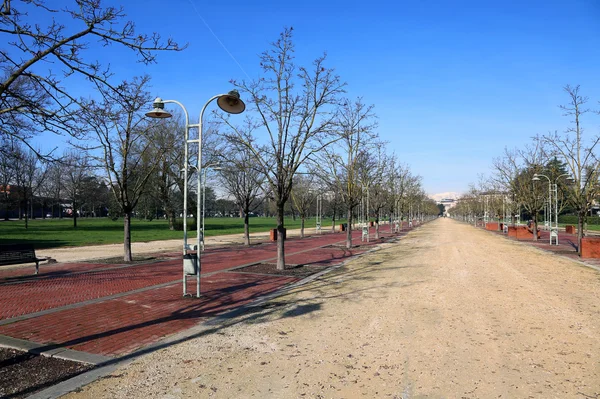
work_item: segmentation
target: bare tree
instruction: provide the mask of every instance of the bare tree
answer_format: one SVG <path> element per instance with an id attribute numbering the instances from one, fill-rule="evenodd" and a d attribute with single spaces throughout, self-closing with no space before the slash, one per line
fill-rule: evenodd
<path id="1" fill-rule="evenodd" d="M 65 165 L 63 174 L 65 193 L 71 201 L 71 206 L 73 222 L 73 227 L 77 229 L 77 220 L 83 200 L 83 191 L 86 180 L 86 178 L 90 176 L 91 166 L 92 168 L 90 157 L 85 153 L 80 151 L 70 150 L 63 155 L 62 163 L 63 161 Z"/>
<path id="2" fill-rule="evenodd" d="M 395 182 L 395 192 L 400 219 L 400 223 L 405 220 L 408 220 L 412 218 L 412 206 L 415 199 L 421 192 L 421 177 L 417 175 L 413 175 L 411 169 L 406 165 L 399 165 L 399 169 L 397 172 Z"/>
<path id="3" fill-rule="evenodd" d="M 52 215 L 54 215 L 54 206 L 58 206 L 58 215 L 61 220 L 63 218 L 62 203 L 63 197 L 65 193 L 65 182 L 63 177 L 66 167 L 64 163 L 60 161 L 49 163 L 48 175 L 44 185 L 44 192 L 51 198 L 52 206 Z"/>
<path id="4" fill-rule="evenodd" d="M 0 140 L 0 201 L 4 206 L 5 211 L 4 218 L 5 220 L 9 220 L 9 212 L 13 202 L 13 197 L 11 194 L 10 185 L 14 182 L 15 172 L 15 160 L 14 141 L 7 138 L 1 139 Z"/>
<path id="5" fill-rule="evenodd" d="M 556 132 L 543 136 L 541 139 L 550 145 L 554 155 L 563 159 L 569 172 L 574 180 L 570 194 L 571 202 L 575 208 L 578 216 L 578 253 L 581 254 L 581 243 L 583 236 L 583 229 L 587 214 L 594 200 L 600 191 L 598 180 L 600 176 L 600 162 L 596 154 L 596 148 L 600 142 L 600 135 L 593 136 L 586 140 L 584 136 L 584 130 L 581 124 L 581 117 L 590 110 L 585 108 L 589 98 L 580 94 L 580 85 L 574 87 L 567 85 L 564 89 L 569 99 L 568 104 L 560 106 L 565 115 L 572 118 L 570 127 L 562 134 Z"/>
<path id="6" fill-rule="evenodd" d="M 184 160 L 183 139 L 185 136 L 185 128 L 183 119 L 181 115 L 177 115 L 173 118 L 155 120 L 155 125 L 148 133 L 154 144 L 149 150 L 158 152 L 153 155 L 159 163 L 152 178 L 152 185 L 156 191 L 156 196 L 165 212 L 168 222 L 170 230 L 174 230 L 176 223 L 176 216 L 182 209 L 180 205 L 182 195 L 184 191 L 184 178 L 182 173 Z M 193 176 L 191 173 L 188 176 L 191 180 Z"/>
<path id="7" fill-rule="evenodd" d="M 547 186 L 543 184 L 534 184 L 533 180 L 534 174 L 544 173 L 548 158 L 544 143 L 540 140 L 535 140 L 531 145 L 527 145 L 521 149 L 515 150 L 510 150 L 506 149 L 503 157 L 494 160 L 495 175 L 492 180 L 502 187 L 506 187 L 508 191 L 514 195 L 514 199 L 517 204 L 522 207 L 531 215 L 533 222 L 532 228 L 534 240 L 537 240 L 538 222 L 538 217 L 540 213 L 544 208 L 548 193 Z"/>
<path id="8" fill-rule="evenodd" d="M 142 111 L 150 101 L 150 96 L 146 89 L 149 79 L 145 76 L 119 85 L 117 93 L 99 85 L 99 92 L 103 99 L 99 102 L 92 100 L 84 107 L 85 119 L 92 137 L 93 145 L 87 149 L 99 151 L 101 155 L 96 157 L 98 164 L 103 167 L 110 182 L 113 195 L 116 203 L 124 215 L 124 261 L 132 261 L 131 244 L 131 216 L 146 188 L 146 184 L 157 168 L 166 149 L 157 149 L 154 141 L 149 139 L 155 125 L 148 124 Z"/>
<path id="9" fill-rule="evenodd" d="M 267 144 L 261 144 L 255 135 L 255 129 L 238 129 L 229 123 L 228 119 L 224 119 L 230 128 L 229 139 L 249 149 L 254 157 L 257 167 L 261 169 L 272 192 L 277 209 L 277 269 L 281 270 L 285 269 L 284 230 L 284 210 L 292 189 L 294 176 L 299 167 L 310 157 L 330 142 L 322 137 L 327 135 L 332 125 L 332 106 L 336 106 L 338 95 L 343 92 L 344 85 L 332 69 L 325 67 L 326 55 L 316 59 L 310 68 L 297 66 L 294 60 L 294 46 L 292 40 L 292 27 L 281 33 L 279 39 L 271 45 L 271 49 L 261 54 L 260 63 L 265 77 L 249 82 L 232 82 L 242 92 L 249 96 L 249 102 L 259 116 L 255 124 L 256 129 L 261 129 L 269 138 Z"/>
<path id="10" fill-rule="evenodd" d="M 305 237 L 304 228 L 305 230 L 305 222 L 316 199 L 317 195 L 315 188 L 315 179 L 314 175 L 300 175 L 295 177 L 291 195 L 292 201 L 298 213 L 301 220 L 301 230 L 300 234 L 301 238 Z"/>
<path id="11" fill-rule="evenodd" d="M 346 244 L 347 249 L 352 247 L 352 234 L 353 212 L 355 208 L 361 201 L 363 190 L 361 182 L 361 167 L 368 158 L 375 145 L 377 136 L 374 130 L 377 125 L 375 121 L 375 116 L 372 105 L 365 105 L 360 97 L 354 101 L 347 100 L 337 113 L 335 121 L 336 134 L 339 138 L 334 146 L 325 146 L 316 163 L 320 175 L 330 176 L 337 192 L 339 192 L 346 208 L 347 223 Z"/>
<path id="12" fill-rule="evenodd" d="M 19 190 L 20 195 L 19 218 L 24 214 L 25 222 L 25 228 L 28 228 L 28 222 L 30 217 L 33 213 L 33 209 L 29 207 L 31 206 L 34 195 L 41 186 L 45 178 L 47 169 L 45 164 L 42 164 L 36 152 L 23 145 L 16 144 L 13 148 L 14 150 L 14 180 Z"/>
<path id="13" fill-rule="evenodd" d="M 61 134 L 77 135 L 79 131 L 76 125 L 81 102 L 66 85 L 71 80 L 80 84 L 82 77 L 97 86 L 115 89 L 110 82 L 111 72 L 109 67 L 98 62 L 99 54 L 90 52 L 91 43 L 95 41 L 103 46 L 118 45 L 132 50 L 141 62 L 148 64 L 155 62 L 155 52 L 159 50 L 182 50 L 171 38 L 163 41 L 157 33 L 150 35 L 137 33 L 133 22 L 126 21 L 123 7 L 102 7 L 99 0 L 76 0 L 72 6 L 59 7 L 43 0 L 30 0 L 15 1 L 5 0 L 6 11 L 0 12 L 0 42 L 7 44 L 0 53 L 0 136 L 9 136 L 27 143 L 28 139 L 39 132 L 53 132 Z M 63 24 L 60 20 L 69 20 L 69 25 Z"/>
<path id="14" fill-rule="evenodd" d="M 253 153 L 249 151 L 247 147 L 232 142 L 230 147 L 225 153 L 224 157 L 226 160 L 219 174 L 220 180 L 226 192 L 235 198 L 236 202 L 244 217 L 244 244 L 248 246 L 250 245 L 249 215 L 261 206 L 263 201 L 264 196 L 261 197 L 264 174 L 256 165 Z"/>
<path id="15" fill-rule="evenodd" d="M 388 184 L 389 178 L 393 164 L 391 162 L 391 158 L 384 153 L 383 146 L 379 146 L 375 153 L 376 161 L 373 180 L 370 185 L 369 190 L 369 197 L 370 207 L 375 217 L 375 239 L 380 239 L 380 224 L 382 216 L 382 212 L 389 204 L 392 193 Z"/>

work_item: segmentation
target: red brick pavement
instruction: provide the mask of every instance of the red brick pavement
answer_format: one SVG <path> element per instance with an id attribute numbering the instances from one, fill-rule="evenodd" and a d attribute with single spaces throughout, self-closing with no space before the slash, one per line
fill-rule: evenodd
<path id="1" fill-rule="evenodd" d="M 506 236 L 503 232 L 493 231 L 495 233 L 505 236 L 509 239 L 529 244 L 529 245 L 574 259 L 581 260 L 577 254 L 577 236 L 572 234 L 568 234 L 565 232 L 559 231 L 558 241 L 560 245 L 549 245 L 549 231 L 541 230 L 540 233 L 540 238 L 535 242 L 532 237 L 521 237 L 519 238 Z"/>
<path id="2" fill-rule="evenodd" d="M 102 271 L 93 271 L 77 274 L 55 275 L 51 273 L 20 283 L 7 283 L 0 285 L 0 320 L 102 297 L 176 280 L 181 276 L 181 259 L 159 263 L 138 265 L 125 268 Z"/>
<path id="3" fill-rule="evenodd" d="M 269 276 L 230 272 L 220 272 L 240 265 L 268 260 L 277 256 L 274 242 L 249 247 L 231 247 L 209 250 L 204 254 L 201 284 L 202 299 L 181 298 L 181 259 L 176 259 L 154 263 L 117 268 L 111 265 L 79 264 L 60 265 L 35 278 L 28 277 L 22 282 L 15 283 L 14 277 L 4 275 L 0 287 L 0 314 L 5 319 L 100 297 L 100 302 L 63 310 L 0 326 L 0 334 L 46 344 L 53 344 L 104 355 L 122 355 L 196 324 L 205 318 L 246 303 L 298 279 L 291 277 Z M 286 242 L 287 264 L 333 265 L 364 251 L 381 241 L 372 239 L 370 243 L 360 243 L 360 232 L 356 231 L 353 241 L 361 247 L 348 250 L 337 246 L 319 247 L 343 242 L 345 234 L 325 234 L 304 239 L 292 239 Z M 173 280 L 172 286 L 151 288 L 152 286 Z M 128 291 L 149 286 L 147 291 L 127 294 Z M 101 299 L 115 293 L 125 293 L 123 297 Z M 195 279 L 191 279 L 189 292 L 195 292 Z"/>
<path id="4" fill-rule="evenodd" d="M 254 275 L 242 273 L 219 273 L 202 280 L 202 298 L 181 298 L 181 285 L 177 284 L 98 303 L 79 308 L 71 309 L 3 326 L 0 326 L 0 334 L 44 344 L 56 344 L 63 347 L 104 355 L 120 355 L 190 327 L 200 322 L 205 318 L 249 302 L 260 296 L 267 294 L 297 279 L 289 277 Z M 195 289 L 190 281 L 189 291 Z"/>
<path id="5" fill-rule="evenodd" d="M 98 269 L 114 268 L 116 266 L 104 263 L 58 263 L 52 264 L 40 263 L 39 275 L 34 275 L 35 266 L 28 267 L 8 268 L 0 270 L 0 282 L 15 280 L 15 277 L 32 279 L 51 276 L 64 275 L 69 273 L 73 273 Z"/>

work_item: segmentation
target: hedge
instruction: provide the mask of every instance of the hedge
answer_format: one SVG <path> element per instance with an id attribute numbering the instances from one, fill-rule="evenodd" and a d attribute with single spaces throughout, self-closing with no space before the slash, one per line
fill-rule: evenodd
<path id="1" fill-rule="evenodd" d="M 574 215 L 562 215 L 558 217 L 559 224 L 560 223 L 570 225 L 577 225 L 578 221 L 578 217 Z M 587 223 L 591 225 L 600 225 L 600 217 L 596 216 L 590 217 L 588 215 L 587 219 Z"/>

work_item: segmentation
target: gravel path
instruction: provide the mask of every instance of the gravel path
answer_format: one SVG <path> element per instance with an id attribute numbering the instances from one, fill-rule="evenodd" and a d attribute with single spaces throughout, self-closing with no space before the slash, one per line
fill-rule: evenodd
<path id="1" fill-rule="evenodd" d="M 256 311 L 223 322 L 199 338 L 147 355 L 118 370 L 111 376 L 92 384 L 67 398 L 196 398 L 200 397 L 237 398 L 594 398 L 600 397 L 600 273 L 573 262 L 448 219 L 439 219 L 407 235 L 402 241 L 351 262 L 346 266 L 267 304 Z"/>

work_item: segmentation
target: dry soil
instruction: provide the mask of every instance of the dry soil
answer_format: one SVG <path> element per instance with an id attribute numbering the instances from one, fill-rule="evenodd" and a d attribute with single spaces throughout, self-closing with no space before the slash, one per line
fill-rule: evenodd
<path id="1" fill-rule="evenodd" d="M 438 219 L 409 234 L 398 243 L 386 245 L 382 250 L 362 257 L 249 313 L 215 324 L 200 337 L 147 355 L 116 371 L 110 378 L 102 379 L 67 397 L 72 398 L 348 398 L 600 398 L 600 273 L 577 263 L 448 219 Z"/>

